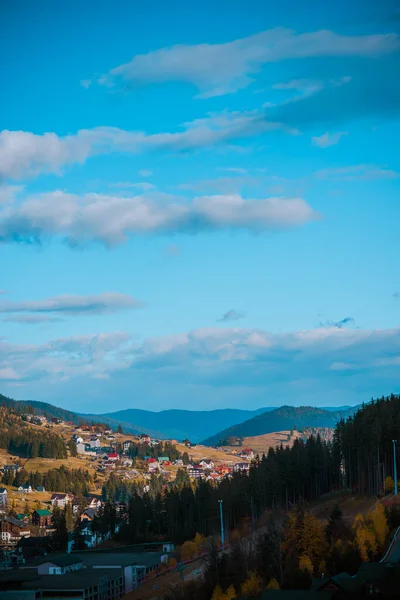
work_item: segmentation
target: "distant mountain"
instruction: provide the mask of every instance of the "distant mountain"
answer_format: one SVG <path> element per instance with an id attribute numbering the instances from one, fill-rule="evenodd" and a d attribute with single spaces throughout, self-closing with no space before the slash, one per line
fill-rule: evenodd
<path id="1" fill-rule="evenodd" d="M 0 404 L 4 404 L 9 408 L 19 409 L 23 412 L 27 412 L 32 408 L 35 415 L 44 415 L 50 418 L 58 418 L 65 421 L 69 421 L 75 424 L 89 423 L 93 421 L 106 424 L 111 428 L 116 430 L 120 423 L 125 432 L 134 434 L 147 433 L 156 437 L 163 437 L 161 433 L 151 430 L 151 431 L 140 427 L 136 427 L 131 423 L 125 423 L 103 415 L 87 414 L 79 414 L 53 405 L 48 403 L 37 401 L 25 401 L 15 400 L 0 394 Z"/>
<path id="2" fill-rule="evenodd" d="M 355 412 L 358 407 L 352 407 L 342 411 L 340 410 L 335 411 L 312 407 L 298 407 L 284 406 L 268 412 L 258 415 L 246 421 L 224 429 L 216 434 L 206 439 L 202 444 L 211 446 L 216 445 L 222 440 L 231 437 L 250 437 L 275 432 L 293 429 L 300 429 L 312 427 L 329 427 L 333 428 L 337 422 L 342 418 L 346 418 Z"/>
<path id="3" fill-rule="evenodd" d="M 213 435 L 221 429 L 235 425 L 256 416 L 275 409 L 265 407 L 254 411 L 237 409 L 221 409 L 208 411 L 170 410 L 155 412 L 138 409 L 128 409 L 96 416 L 101 420 L 110 419 L 121 424 L 124 429 L 124 424 L 159 432 L 159 438 L 183 440 L 187 438 L 196 443 L 203 439 Z"/>

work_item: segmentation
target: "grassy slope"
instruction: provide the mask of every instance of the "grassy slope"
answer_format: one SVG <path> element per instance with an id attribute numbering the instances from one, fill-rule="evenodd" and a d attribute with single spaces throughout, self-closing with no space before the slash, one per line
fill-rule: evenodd
<path id="1" fill-rule="evenodd" d="M 206 445 L 216 445 L 222 440 L 229 437 L 251 437 L 281 431 L 314 427 L 334 427 L 337 421 L 343 416 L 348 416 L 352 409 L 343 412 L 339 411 L 328 411 L 323 409 L 311 407 L 293 407 L 285 406 L 278 409 L 257 416 L 242 423 L 223 430 L 202 442 Z"/>

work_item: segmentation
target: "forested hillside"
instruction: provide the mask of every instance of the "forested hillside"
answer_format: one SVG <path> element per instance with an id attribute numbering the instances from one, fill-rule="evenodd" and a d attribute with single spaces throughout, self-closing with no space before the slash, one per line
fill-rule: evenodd
<path id="1" fill-rule="evenodd" d="M 0 408 L 0 448 L 6 449 L 13 454 L 28 458 L 33 458 L 37 457 L 62 459 L 67 457 L 67 450 L 64 442 L 62 438 L 56 434 L 49 431 L 38 427 L 34 429 L 21 419 L 20 413 L 9 407 L 4 404 Z"/>
<path id="2" fill-rule="evenodd" d="M 328 410 L 312 407 L 297 407 L 283 406 L 283 407 L 264 413 L 237 425 L 228 428 L 223 430 L 204 441 L 204 445 L 218 445 L 223 441 L 232 437 L 242 438 L 270 433 L 280 431 L 318 427 L 328 427 L 333 428 L 341 418 L 345 418 L 356 410 L 356 407 L 344 410 L 345 411 Z"/>
<path id="3" fill-rule="evenodd" d="M 346 421 L 342 420 L 338 423 L 335 435 L 335 447 L 343 458 L 346 484 L 350 489 L 367 494 L 376 494 L 382 489 L 386 476 L 393 476 L 393 440 L 397 440 L 400 446 L 400 395 L 392 395 L 388 397 L 383 397 L 364 406 Z"/>

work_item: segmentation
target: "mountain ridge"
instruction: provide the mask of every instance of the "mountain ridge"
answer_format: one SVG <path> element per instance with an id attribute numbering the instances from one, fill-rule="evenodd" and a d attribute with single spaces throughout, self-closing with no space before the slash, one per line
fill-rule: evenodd
<path id="1" fill-rule="evenodd" d="M 334 427 L 340 419 L 349 417 L 360 408 L 357 406 L 344 410 L 327 410 L 322 408 L 309 406 L 293 407 L 285 405 L 267 413 L 264 413 L 246 421 L 225 429 L 210 437 L 205 439 L 202 443 L 208 446 L 218 445 L 219 442 L 230 437 L 248 437 L 281 431 L 314 427 Z"/>

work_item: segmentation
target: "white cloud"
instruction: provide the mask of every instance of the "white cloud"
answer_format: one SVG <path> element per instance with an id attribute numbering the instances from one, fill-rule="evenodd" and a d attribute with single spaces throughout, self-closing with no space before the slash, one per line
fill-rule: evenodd
<path id="1" fill-rule="evenodd" d="M 0 185 L 0 205 L 14 202 L 18 194 L 22 192 L 25 186 L 15 185 L 7 185 L 3 184 L 5 185 Z"/>
<path id="2" fill-rule="evenodd" d="M 0 313 L 18 313 L 22 312 L 45 313 L 56 313 L 68 315 L 79 315 L 100 314 L 116 312 L 120 310 L 134 308 L 139 308 L 143 306 L 142 302 L 130 296 L 114 292 L 107 292 L 102 294 L 83 296 L 66 294 L 37 301 L 7 302 L 0 303 Z"/>
<path id="3" fill-rule="evenodd" d="M 338 131 L 340 132 L 331 133 L 327 132 L 319 136 L 312 136 L 312 143 L 317 146 L 321 148 L 326 148 L 338 144 L 340 140 L 343 136 L 347 135 L 349 133 L 346 131 Z"/>
<path id="4" fill-rule="evenodd" d="M 81 86 L 85 88 L 86 89 L 88 89 L 92 84 L 93 83 L 91 79 L 84 79 L 80 81 Z"/>
<path id="5" fill-rule="evenodd" d="M 1 368 L 0 366 L 0 381 L 15 380 L 19 379 L 18 375 L 14 369 L 10 367 L 5 367 Z"/>
<path id="6" fill-rule="evenodd" d="M 297 59 L 321 56 L 375 56 L 396 50 L 399 46 L 399 38 L 396 34 L 353 36 L 342 35 L 326 30 L 300 34 L 285 28 L 277 28 L 227 43 L 217 44 L 178 45 L 135 56 L 127 63 L 116 67 L 98 79 L 99 84 L 111 87 L 121 83 L 125 86 L 143 85 L 155 82 L 182 81 L 192 84 L 200 91 L 198 98 L 208 98 L 234 92 L 249 85 L 253 81 L 252 76 L 258 73 L 265 64 L 290 59 Z"/>
<path id="7" fill-rule="evenodd" d="M 279 123 L 268 123 L 260 111 L 234 112 L 224 111 L 218 114 L 210 114 L 204 118 L 184 123 L 180 130 L 172 133 L 166 132 L 151 134 L 138 131 L 127 131 L 111 127 L 98 127 L 88 130 L 79 130 L 76 134 L 61 137 L 54 133 L 46 133 L 39 135 L 30 132 L 4 130 L 0 132 L 0 179 L 19 179 L 40 174 L 54 173 L 61 174 L 63 168 L 77 163 L 83 164 L 90 156 L 115 152 L 125 152 L 140 153 L 156 150 L 162 150 L 179 152 L 211 147 L 234 140 L 249 137 L 268 131 L 284 127 Z"/>
<path id="8" fill-rule="evenodd" d="M 77 377 L 98 377 L 127 366 L 122 353 L 131 343 L 129 335 L 124 332 L 117 331 L 108 333 L 93 334 L 56 339 L 43 344 L 31 345 L 22 345 L 14 344 L 0 340 L 0 380 L 10 379 L 52 381 L 62 384 L 72 378 Z"/>
<path id="9" fill-rule="evenodd" d="M 147 169 L 141 169 L 143 170 L 139 170 L 138 174 L 142 177 L 149 177 L 153 175 L 153 172 L 151 170 Z"/>
<path id="10" fill-rule="evenodd" d="M 387 180 L 399 178 L 400 173 L 392 170 L 374 165 L 360 164 L 361 165 L 356 165 L 337 168 L 329 168 L 320 170 L 315 173 L 315 175 L 318 179 L 331 180 L 351 181 L 354 180 L 374 180 L 385 179 Z"/>
<path id="11" fill-rule="evenodd" d="M 202 230 L 231 229 L 260 232 L 298 226 L 318 218 L 318 216 L 302 198 L 282 198 L 278 197 L 255 199 L 245 199 L 238 195 L 220 195 L 195 197 L 190 203 L 186 198 L 178 197 L 167 202 L 164 196 L 151 195 L 126 197 L 95 194 L 87 194 L 82 197 L 57 191 L 32 197 L 15 206 L 7 207 L 0 212 L 0 241 L 6 242 L 21 241 L 33 241 L 50 236 L 60 236 L 72 244 L 81 244 L 86 242 L 99 241 L 108 246 L 122 244 L 130 234 L 147 233 L 194 233 Z"/>
<path id="12" fill-rule="evenodd" d="M 150 402 L 160 390 L 160 402 L 164 399 L 166 386 L 177 401 L 183 404 L 189 388 L 198 391 L 190 396 L 194 406 L 202 406 L 205 388 L 212 397 L 213 402 L 220 406 L 223 398 L 227 398 L 227 405 L 232 406 L 232 392 L 238 404 L 251 401 L 263 406 L 267 392 L 285 403 L 295 394 L 295 404 L 320 404 L 321 393 L 331 395 L 333 401 L 339 394 L 347 400 L 369 400 L 371 396 L 398 390 L 398 377 L 400 329 L 366 330 L 332 327 L 282 333 L 275 333 L 260 329 L 215 327 L 148 339 L 136 344 L 129 335 L 123 332 L 114 332 L 57 339 L 34 345 L 13 344 L 0 339 L 0 374 L 3 378 L 30 382 L 30 390 L 35 381 L 40 382 L 40 389 L 46 390 L 49 383 L 58 384 L 63 397 L 68 396 L 68 381 L 77 380 L 78 389 L 85 380 L 85 393 L 96 390 L 96 406 L 106 408 L 111 392 L 145 393 Z M 105 385 L 108 380 L 110 387 L 92 387 L 98 379 Z"/>

